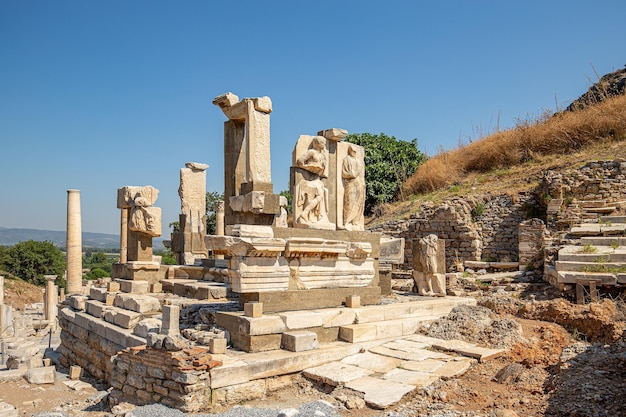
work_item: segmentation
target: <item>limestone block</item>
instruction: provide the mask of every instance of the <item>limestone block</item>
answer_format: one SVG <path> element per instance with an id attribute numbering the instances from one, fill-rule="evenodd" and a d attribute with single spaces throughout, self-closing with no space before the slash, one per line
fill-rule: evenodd
<path id="1" fill-rule="evenodd" d="M 288 330 L 296 330 L 323 326 L 325 316 L 319 312 L 311 311 L 291 311 L 287 312 L 279 313 Z"/>
<path id="2" fill-rule="evenodd" d="M 90 315 L 97 318 L 102 318 L 108 306 L 98 301 L 92 300 L 86 302 L 86 312 Z"/>
<path id="3" fill-rule="evenodd" d="M 149 281 L 122 280 L 118 280 L 120 286 L 120 290 L 125 293 L 142 294 L 148 293 L 149 289 Z"/>
<path id="4" fill-rule="evenodd" d="M 70 306 L 76 310 L 81 310 L 81 311 L 85 310 L 85 302 L 89 299 L 85 296 L 81 295 L 71 295 L 66 298 L 66 299 Z"/>
<path id="5" fill-rule="evenodd" d="M 104 302 L 106 298 L 106 292 L 107 292 L 106 288 L 92 287 L 91 286 L 89 294 L 92 299 L 102 302 Z"/>
<path id="6" fill-rule="evenodd" d="M 334 128 L 324 130 L 316 132 L 318 136 L 322 136 L 326 138 L 327 139 L 335 141 L 341 141 L 347 136 L 348 132 L 346 129 Z"/>
<path id="7" fill-rule="evenodd" d="M 376 340 L 377 336 L 377 326 L 373 324 L 357 324 L 355 325 L 341 326 L 339 332 L 339 338 L 344 341 L 351 343 L 354 343 L 366 341 Z"/>
<path id="8" fill-rule="evenodd" d="M 259 335 L 263 335 L 283 333 L 286 329 L 285 324 L 279 316 L 269 316 L 266 315 L 256 318 L 241 316 L 239 318 L 239 329 L 242 334 L 254 336 Z"/>
<path id="9" fill-rule="evenodd" d="M 291 274 L 297 281 L 301 289 L 332 288 L 351 287 L 366 287 L 371 283 L 375 276 L 374 260 L 371 258 L 354 262 L 346 257 L 333 258 L 331 257 L 320 259 L 316 258 L 302 257 L 304 258 L 293 259 L 290 263 Z"/>
<path id="10" fill-rule="evenodd" d="M 243 195 L 239 195 L 235 196 L 230 196 L 229 199 L 229 205 L 232 211 L 235 212 L 241 212 L 243 211 L 245 196 Z"/>
<path id="11" fill-rule="evenodd" d="M 261 112 L 266 113 L 271 113 L 272 111 L 272 102 L 270 98 L 270 97 L 265 96 L 257 98 L 253 98 L 252 100 L 254 104 L 254 109 Z"/>
<path id="12" fill-rule="evenodd" d="M 249 193 L 245 194 L 243 202 L 243 207 L 242 211 L 249 213 L 260 213 L 264 211 L 265 203 L 265 195 L 266 195 L 264 191 L 252 191 Z"/>
<path id="13" fill-rule="evenodd" d="M 345 303 L 347 308 L 360 308 L 361 304 L 360 297 L 356 295 L 352 295 L 347 297 L 346 296 L 346 301 Z"/>
<path id="14" fill-rule="evenodd" d="M 215 354 L 225 354 L 227 349 L 227 340 L 224 338 L 213 338 L 209 340 L 209 349 L 210 353 Z"/>
<path id="15" fill-rule="evenodd" d="M 380 240 L 380 253 L 379 262 L 387 262 L 393 264 L 402 264 L 405 262 L 404 251 L 404 238 L 396 238 L 382 237 Z"/>
<path id="16" fill-rule="evenodd" d="M 138 294 L 121 293 L 116 295 L 114 303 L 115 306 L 121 308 L 139 313 L 158 312 L 161 308 L 160 301 L 156 298 L 148 295 Z"/>
<path id="17" fill-rule="evenodd" d="M 163 290 L 162 284 L 158 282 L 156 283 L 150 284 L 150 292 L 153 293 L 161 293 Z"/>
<path id="18" fill-rule="evenodd" d="M 176 305 L 164 305 L 162 308 L 162 324 L 160 333 L 164 335 L 175 336 L 180 335 L 180 307 Z"/>
<path id="19" fill-rule="evenodd" d="M 76 380 L 80 378 L 82 374 L 82 369 L 80 366 L 76 365 L 72 365 L 69 369 L 69 378 L 72 380 Z"/>
<path id="20" fill-rule="evenodd" d="M 161 326 L 161 321 L 156 318 L 147 318 L 140 321 L 136 325 L 133 330 L 133 334 L 143 338 L 146 338 L 149 332 L 154 332 L 159 334 Z"/>
<path id="21" fill-rule="evenodd" d="M 142 314 L 125 310 L 118 309 L 114 308 L 111 308 L 105 312 L 103 317 L 105 321 L 126 329 L 131 329 L 143 318 Z"/>
<path id="22" fill-rule="evenodd" d="M 356 319 L 356 312 L 351 309 L 342 308 L 340 309 L 330 309 L 318 310 L 317 312 L 323 316 L 323 321 L 322 325 L 324 328 L 345 326 L 346 325 L 354 324 Z"/>
<path id="23" fill-rule="evenodd" d="M 261 317 L 263 314 L 263 304 L 261 303 L 255 302 L 251 302 L 249 303 L 245 303 L 244 306 L 244 314 L 246 317 L 250 317 L 254 318 Z"/>
<path id="24" fill-rule="evenodd" d="M 117 208 L 119 209 L 130 208 L 134 206 L 139 206 L 146 207 L 154 205 L 158 197 L 159 190 L 149 185 L 147 186 L 125 186 L 119 189 L 118 188 Z"/>
<path id="25" fill-rule="evenodd" d="M 108 306 L 113 306 L 116 295 L 116 293 L 108 292 L 106 295 L 105 300 L 105 304 Z"/>
<path id="26" fill-rule="evenodd" d="M 320 345 L 319 344 L 316 333 L 310 331 L 300 330 L 284 332 L 282 338 L 281 347 L 286 350 L 294 352 L 298 352 L 318 349 Z"/>
<path id="27" fill-rule="evenodd" d="M 313 237 L 306 238 L 302 237 L 294 237 L 286 240 L 285 256 L 290 258 L 297 257 L 313 256 L 316 257 L 334 257 L 345 254 L 348 248 L 348 242 L 337 240 L 331 240 Z"/>
<path id="28" fill-rule="evenodd" d="M 120 286 L 119 282 L 113 281 L 107 283 L 107 290 L 110 292 L 119 292 L 120 290 Z"/>
<path id="29" fill-rule="evenodd" d="M 253 292 L 286 291 L 289 287 L 290 269 L 286 258 L 257 257 L 249 256 L 247 257 L 235 257 L 231 258 L 229 270 L 232 282 L 232 291 L 240 293 Z"/>
<path id="30" fill-rule="evenodd" d="M 460 360 L 448 361 L 440 367 L 433 372 L 440 377 L 445 380 L 458 377 L 462 375 L 471 367 L 472 363 L 472 359 L 462 359 Z"/>
<path id="31" fill-rule="evenodd" d="M 256 225 L 240 224 L 236 224 L 232 225 L 226 225 L 226 234 L 231 236 L 240 237 L 269 238 L 273 238 L 274 234 L 271 226 Z"/>
<path id="32" fill-rule="evenodd" d="M 54 384 L 56 372 L 54 367 L 43 367 L 39 368 L 31 369 L 26 373 L 25 377 L 28 382 L 32 384 Z"/>

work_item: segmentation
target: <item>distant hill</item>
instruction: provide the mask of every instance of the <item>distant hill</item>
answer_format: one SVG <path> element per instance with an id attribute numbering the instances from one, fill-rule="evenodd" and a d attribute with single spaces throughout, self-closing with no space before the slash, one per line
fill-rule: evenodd
<path id="1" fill-rule="evenodd" d="M 10 246 L 23 241 L 33 240 L 38 241 L 49 241 L 58 247 L 66 247 L 66 232 L 23 228 L 8 228 L 0 227 L 0 245 Z M 108 248 L 119 248 L 119 236 L 117 235 L 100 233 L 82 232 L 83 247 Z"/>

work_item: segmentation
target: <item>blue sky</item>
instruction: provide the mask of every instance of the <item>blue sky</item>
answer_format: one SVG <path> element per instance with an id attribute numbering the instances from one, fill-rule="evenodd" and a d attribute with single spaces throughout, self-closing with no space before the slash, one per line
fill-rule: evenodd
<path id="1" fill-rule="evenodd" d="M 83 231 L 119 233 L 119 213 L 116 207 L 116 189 L 126 185 L 153 185 L 161 191 L 156 205 L 162 208 L 165 235 L 168 223 L 177 219 L 181 207 L 177 193 L 180 169 L 188 161 L 207 163 L 207 190 L 223 190 L 223 123 L 226 117 L 210 101 L 228 90 L 242 97 L 271 96 L 274 110 L 271 117 L 272 179 L 276 191 L 287 189 L 292 150 L 299 135 L 336 126 L 352 132 L 384 133 L 406 140 L 417 138 L 419 148 L 430 155 L 491 130 L 513 126 L 516 119 L 536 115 L 579 97 L 596 78 L 594 69 L 601 75 L 626 65 L 624 18 L 626 11 L 625 1 L 351 1 L 118 1 L 12 1 L 0 1 L 0 227 L 20 227 L 65 230 L 66 189 L 81 189 Z"/>

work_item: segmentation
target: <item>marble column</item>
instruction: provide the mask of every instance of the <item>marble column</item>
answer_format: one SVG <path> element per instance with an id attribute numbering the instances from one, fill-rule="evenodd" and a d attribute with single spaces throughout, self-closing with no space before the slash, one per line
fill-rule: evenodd
<path id="1" fill-rule="evenodd" d="M 67 260 L 66 264 L 67 278 L 67 294 L 80 294 L 82 291 L 82 233 L 81 220 L 80 197 L 80 190 L 67 190 L 68 195 L 67 204 L 67 252 L 66 256 Z"/>
<path id="2" fill-rule="evenodd" d="M 224 221 L 225 215 L 224 201 L 215 201 L 216 224 L 216 228 L 215 233 L 218 236 L 224 236 L 225 232 L 225 225 Z M 224 259 L 224 255 L 215 255 L 215 259 Z"/>

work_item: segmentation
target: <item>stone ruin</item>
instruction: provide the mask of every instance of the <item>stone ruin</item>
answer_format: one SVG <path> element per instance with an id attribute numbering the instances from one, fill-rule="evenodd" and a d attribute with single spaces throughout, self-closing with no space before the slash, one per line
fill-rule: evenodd
<path id="1" fill-rule="evenodd" d="M 96 378 L 111 384 L 110 401 L 159 402 L 189 412 L 259 397 L 291 383 L 303 370 L 307 378 L 327 380 L 323 369 L 345 369 L 346 365 L 360 370 L 353 389 L 378 408 L 386 407 L 426 382 L 430 383 L 444 374 L 436 374 L 405 384 L 406 377 L 417 378 L 418 373 L 401 375 L 389 368 L 389 378 L 370 377 L 371 371 L 338 362 L 344 359 L 351 361 L 374 345 L 381 349 L 367 353 L 369 360 L 385 362 L 383 351 L 402 351 L 393 368 L 424 347 L 433 346 L 434 340 L 403 340 L 399 346 L 394 340 L 413 336 L 422 323 L 447 314 L 455 305 L 476 303 L 473 299 L 408 297 L 400 303 L 381 302 L 391 291 L 391 265 L 404 263 L 404 240 L 364 230 L 363 210 L 365 194 L 363 148 L 343 141 L 348 132 L 335 128 L 300 136 L 294 148 L 289 186 L 294 197 L 292 219 L 286 219 L 286 199 L 274 193 L 271 177 L 269 123 L 273 105 L 269 97 L 240 99 L 230 92 L 214 99 L 228 119 L 224 124 L 224 175 L 225 181 L 223 214 L 217 207 L 217 235 L 206 235 L 204 210 L 206 164 L 188 163 L 181 171 L 181 201 L 180 230 L 172 235 L 171 247 L 177 255 L 179 265 L 165 266 L 152 253 L 152 238 L 161 235 L 161 212 L 155 205 L 159 191 L 150 186 L 128 186 L 118 189 L 117 207 L 121 210 L 120 262 L 114 265 L 113 278 L 69 294 L 59 313 L 61 329 L 60 361 L 64 366 L 79 365 Z M 423 294 L 445 295 L 445 286 L 440 283 L 440 268 L 428 266 L 438 262 L 443 251 L 438 245 L 436 255 L 423 266 L 423 278 L 430 289 Z M 435 356 L 446 375 L 466 369 L 470 364 L 439 353 L 433 356 L 425 351 L 417 356 L 422 359 Z M 392 398 L 377 398 L 382 385 Z M 392 349 L 383 343 L 396 343 Z"/>

